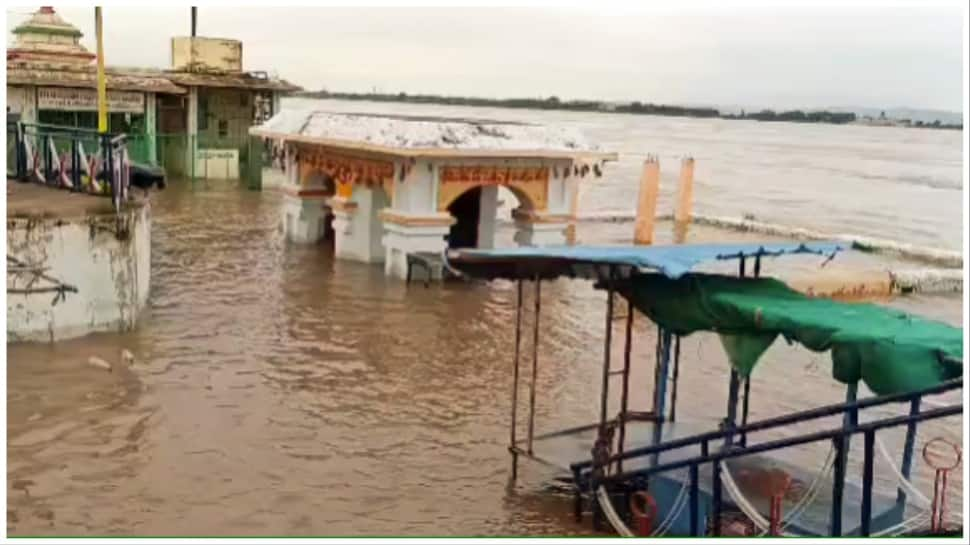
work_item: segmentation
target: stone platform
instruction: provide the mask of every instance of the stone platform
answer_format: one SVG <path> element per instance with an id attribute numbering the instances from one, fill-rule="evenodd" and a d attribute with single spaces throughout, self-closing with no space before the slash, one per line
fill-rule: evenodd
<path id="1" fill-rule="evenodd" d="M 80 336 L 97 331 L 124 331 L 135 327 L 140 311 L 146 306 L 150 284 L 150 242 L 151 220 L 149 200 L 142 198 L 129 199 L 116 214 L 109 198 L 76 193 L 31 183 L 23 183 L 7 179 L 7 342 L 28 341 L 53 341 Z"/>

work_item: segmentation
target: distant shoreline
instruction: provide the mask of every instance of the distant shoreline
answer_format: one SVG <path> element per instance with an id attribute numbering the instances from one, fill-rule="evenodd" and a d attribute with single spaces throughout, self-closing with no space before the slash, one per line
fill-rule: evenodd
<path id="1" fill-rule="evenodd" d="M 446 105 L 513 108 L 535 110 L 550 110 L 604 113 L 621 113 L 678 117 L 709 118 L 774 122 L 819 123 L 842 125 L 887 126 L 919 128 L 963 130 L 962 124 L 947 124 L 937 120 L 930 123 L 900 119 L 861 117 L 852 112 L 836 112 L 825 110 L 789 110 L 777 112 L 769 109 L 763 109 L 756 112 L 725 113 L 713 108 L 679 106 L 634 102 L 622 104 L 616 104 L 585 100 L 562 101 L 554 96 L 544 99 L 517 98 L 505 99 L 398 93 L 364 93 L 330 92 L 321 90 L 297 92 L 290 96 L 305 98 Z"/>

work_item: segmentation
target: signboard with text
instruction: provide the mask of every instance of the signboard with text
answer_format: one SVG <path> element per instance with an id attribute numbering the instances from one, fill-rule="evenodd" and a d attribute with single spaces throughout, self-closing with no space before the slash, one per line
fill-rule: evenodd
<path id="1" fill-rule="evenodd" d="M 49 87 L 42 87 L 37 90 L 38 109 L 43 110 L 76 111 L 97 111 L 98 107 L 97 92 L 93 89 L 84 89 Z M 107 91 L 107 107 L 109 112 L 144 113 L 145 103 L 144 94 L 139 92 Z"/>

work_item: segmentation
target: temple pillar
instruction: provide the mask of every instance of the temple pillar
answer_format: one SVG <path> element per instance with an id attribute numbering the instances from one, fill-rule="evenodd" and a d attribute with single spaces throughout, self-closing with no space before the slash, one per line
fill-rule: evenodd
<path id="1" fill-rule="evenodd" d="M 357 204 L 347 199 L 339 197 L 334 197 L 328 200 L 333 215 L 334 247 L 334 255 L 337 257 L 347 257 L 354 259 L 356 254 L 354 246 L 354 219 L 357 213 Z"/>
<path id="2" fill-rule="evenodd" d="M 385 275 L 405 279 L 407 274 L 407 255 L 420 252 L 442 253 L 447 246 L 445 238 L 455 220 L 450 214 L 441 213 L 417 216 L 402 214 L 385 208 L 380 214 L 383 224 L 384 234 L 382 240 L 385 253 L 384 259 Z"/>
<path id="3" fill-rule="evenodd" d="M 196 176 L 197 162 L 198 130 L 198 87 L 193 86 L 188 88 L 188 97 L 186 112 L 186 141 L 185 145 L 186 149 L 186 165 L 188 165 L 188 173 L 193 180 Z"/>
<path id="4" fill-rule="evenodd" d="M 156 105 L 156 93 L 145 93 L 145 125 L 144 129 L 146 152 L 146 160 L 152 164 L 157 164 L 156 147 L 157 121 L 156 116 L 157 112 Z"/>
<path id="5" fill-rule="evenodd" d="M 498 200 L 498 192 L 499 186 L 493 185 L 491 186 L 485 186 L 481 188 L 479 219 L 477 231 L 477 248 L 489 249 L 494 247 L 495 232 Z"/>
<path id="6" fill-rule="evenodd" d="M 282 213 L 284 233 L 288 241 L 304 244 L 314 244 L 324 239 L 328 233 L 328 222 L 331 211 L 328 201 L 334 194 L 335 190 L 332 183 L 326 177 L 299 164 L 295 157 L 295 149 L 286 149 L 286 179 L 280 189 L 283 194 Z"/>
<path id="7" fill-rule="evenodd" d="M 276 91 L 271 91 L 271 114 L 275 115 L 281 111 L 281 94 Z"/>
<path id="8" fill-rule="evenodd" d="M 521 246 L 553 246 L 567 244 L 567 229 L 570 223 L 570 218 L 568 214 L 556 215 L 516 209 L 512 214 L 516 229 L 514 241 Z"/>
<path id="9" fill-rule="evenodd" d="M 379 187 L 371 188 L 358 185 L 354 187 L 352 198 L 335 197 L 327 201 L 334 214 L 333 224 L 335 237 L 334 254 L 338 258 L 370 263 L 384 262 L 385 254 L 382 243 L 383 227 L 379 213 L 387 205 L 383 190 Z"/>
<path id="10" fill-rule="evenodd" d="M 325 238 L 327 231 L 327 221 L 330 210 L 325 205 L 326 195 L 308 195 L 286 191 L 283 195 L 283 218 L 285 237 L 292 242 L 306 244 L 314 244 Z"/>

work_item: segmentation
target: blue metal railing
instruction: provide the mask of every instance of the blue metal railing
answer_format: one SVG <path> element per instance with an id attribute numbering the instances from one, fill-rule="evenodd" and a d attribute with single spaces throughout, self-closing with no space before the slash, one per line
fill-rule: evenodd
<path id="1" fill-rule="evenodd" d="M 963 378 L 945 382 L 927 389 L 831 405 L 739 426 L 734 426 L 635 449 L 609 457 L 599 462 L 588 460 L 571 465 L 576 485 L 591 491 L 599 486 L 632 482 L 644 482 L 653 475 L 685 468 L 689 471 L 689 506 L 691 536 L 701 535 L 698 499 L 699 494 L 698 469 L 702 464 L 712 464 L 712 489 L 713 529 L 716 536 L 720 529 L 722 506 L 721 464 L 729 459 L 828 440 L 833 442 L 835 453 L 832 508 L 830 518 L 830 535 L 842 536 L 842 505 L 845 481 L 846 453 L 851 435 L 864 435 L 863 477 L 860 534 L 867 536 L 871 534 L 874 445 L 876 431 L 906 425 L 909 429 L 904 457 L 904 475 L 908 473 L 915 427 L 919 422 L 962 414 L 962 402 L 921 411 L 919 402 L 923 397 L 963 388 Z M 852 415 L 842 427 L 754 444 L 731 443 L 732 437 L 819 419 L 837 414 Z M 604 470 L 617 461 L 639 458 L 695 445 L 700 447 L 701 454 L 676 461 L 604 476 Z M 900 402 L 910 402 L 910 412 L 906 415 L 884 418 L 858 424 L 858 410 Z M 711 442 L 722 441 L 727 448 L 711 452 Z"/>

